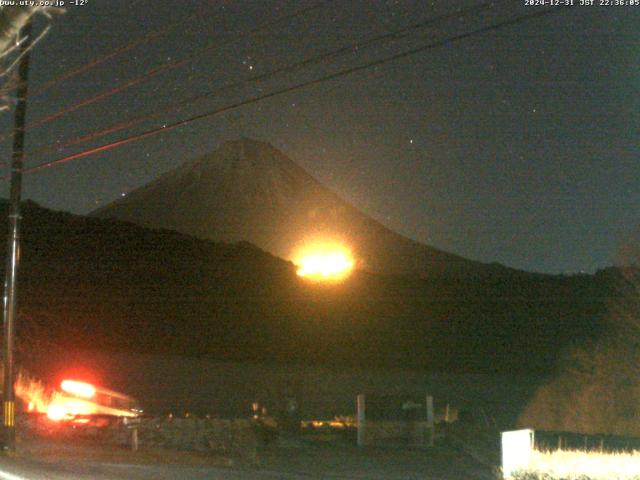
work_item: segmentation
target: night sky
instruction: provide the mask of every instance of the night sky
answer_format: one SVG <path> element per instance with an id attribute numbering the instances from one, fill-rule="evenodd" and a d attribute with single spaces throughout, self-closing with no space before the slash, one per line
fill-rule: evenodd
<path id="1" fill-rule="evenodd" d="M 160 134 L 25 176 L 24 195 L 49 208 L 85 214 L 194 157 L 211 151 L 224 141 L 244 136 L 271 142 L 339 195 L 392 229 L 421 242 L 467 257 L 533 271 L 559 273 L 592 272 L 613 262 L 619 243 L 640 222 L 640 94 L 640 7 L 575 7 L 537 18 L 456 41 L 365 70 L 251 104 Z M 367 48 L 355 44 L 463 8 L 481 5 L 478 1 L 289 0 L 275 1 L 89 0 L 86 6 L 69 6 L 65 15 L 54 18 L 51 32 L 32 54 L 27 139 L 28 167 L 312 79 L 543 9 L 524 5 L 524 0 L 496 2 L 494 8 L 470 10 L 467 15 L 411 31 L 410 35 Z M 251 82 L 123 130 L 70 148 L 38 150 L 42 146 L 97 130 L 156 109 L 342 47 L 350 47 L 347 53 L 262 82 Z M 184 59 L 190 60 L 111 96 L 36 126 L 38 120 L 146 74 L 150 70 Z M 46 82 L 142 38 L 147 40 L 87 71 L 38 93 Z M 0 118 L 2 132 L 10 131 L 12 116 L 5 112 Z M 275 20 L 315 6 L 312 10 L 274 25 Z M 1 144 L 3 158 L 10 158 L 9 140 Z M 47 21 L 41 16 L 34 25 L 39 32 Z M 148 35 L 168 28 L 155 38 Z"/>

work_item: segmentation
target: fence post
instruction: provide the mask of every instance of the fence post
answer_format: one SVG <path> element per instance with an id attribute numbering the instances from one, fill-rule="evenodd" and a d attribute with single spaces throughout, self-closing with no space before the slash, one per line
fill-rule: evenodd
<path id="1" fill-rule="evenodd" d="M 137 452 L 139 447 L 139 443 L 138 428 L 136 424 L 131 430 L 131 447 L 132 451 Z"/>
<path id="2" fill-rule="evenodd" d="M 365 444 L 365 421 L 366 417 L 365 412 L 365 395 L 360 393 L 357 397 L 357 445 L 362 448 Z"/>
<path id="3" fill-rule="evenodd" d="M 140 422 L 140 417 L 124 417 L 122 420 L 122 424 L 126 430 L 130 433 L 130 445 L 132 451 L 138 451 L 139 441 L 138 429 Z"/>
<path id="4" fill-rule="evenodd" d="M 426 404 L 427 426 L 427 447 L 434 447 L 434 423 L 433 400 L 433 396 L 427 394 L 426 399 Z"/>

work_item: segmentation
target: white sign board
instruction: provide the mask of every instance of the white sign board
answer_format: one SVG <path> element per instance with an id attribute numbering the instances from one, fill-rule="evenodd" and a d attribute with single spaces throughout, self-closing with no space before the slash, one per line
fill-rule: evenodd
<path id="1" fill-rule="evenodd" d="M 502 432 L 501 444 L 502 450 L 502 466 L 503 478 L 508 479 L 512 477 L 512 473 L 518 470 L 526 469 L 529 465 L 534 444 L 534 431 L 530 429 Z"/>

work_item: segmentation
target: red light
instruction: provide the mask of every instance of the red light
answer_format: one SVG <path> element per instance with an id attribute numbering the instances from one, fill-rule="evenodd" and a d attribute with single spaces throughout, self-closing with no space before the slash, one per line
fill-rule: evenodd
<path id="1" fill-rule="evenodd" d="M 82 398 L 90 398 L 94 396 L 96 392 L 96 390 L 94 386 L 90 384 L 82 382 L 71 380 L 63 380 L 61 383 L 61 389 L 64 391 Z"/>

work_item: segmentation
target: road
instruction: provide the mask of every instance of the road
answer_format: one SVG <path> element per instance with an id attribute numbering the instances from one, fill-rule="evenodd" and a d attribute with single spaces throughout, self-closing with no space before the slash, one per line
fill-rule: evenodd
<path id="1" fill-rule="evenodd" d="M 39 464 L 31 462 L 9 462 L 3 461 L 0 467 L 0 480 L 134 480 L 152 479 L 163 480 L 238 480 L 309 479 L 346 480 L 390 480 L 389 476 L 369 473 L 333 474 L 325 472 L 321 474 L 302 472 L 288 472 L 282 471 L 234 469 L 214 467 L 172 466 L 165 465 L 157 466 L 118 464 L 71 465 L 57 466 Z M 462 478 L 457 476 L 437 477 L 414 474 L 394 477 L 398 479 L 409 480 L 413 479 L 428 480 L 458 480 Z"/>
<path id="2" fill-rule="evenodd" d="M 247 460 L 205 456 L 195 456 L 173 451 L 142 451 L 135 453 L 95 445 L 90 449 L 72 445 L 53 444 L 26 449 L 13 456 L 0 456 L 0 480 L 109 480 L 113 479 L 140 480 L 200 480 L 204 479 L 239 480 L 303 479 L 352 480 L 486 480 L 494 478 L 489 468 L 483 467 L 470 457 L 449 447 L 436 447 L 428 450 L 403 448 L 369 448 L 361 449 L 354 446 L 318 445 L 307 445 L 294 448 L 273 448 L 261 450 L 257 458 Z"/>

